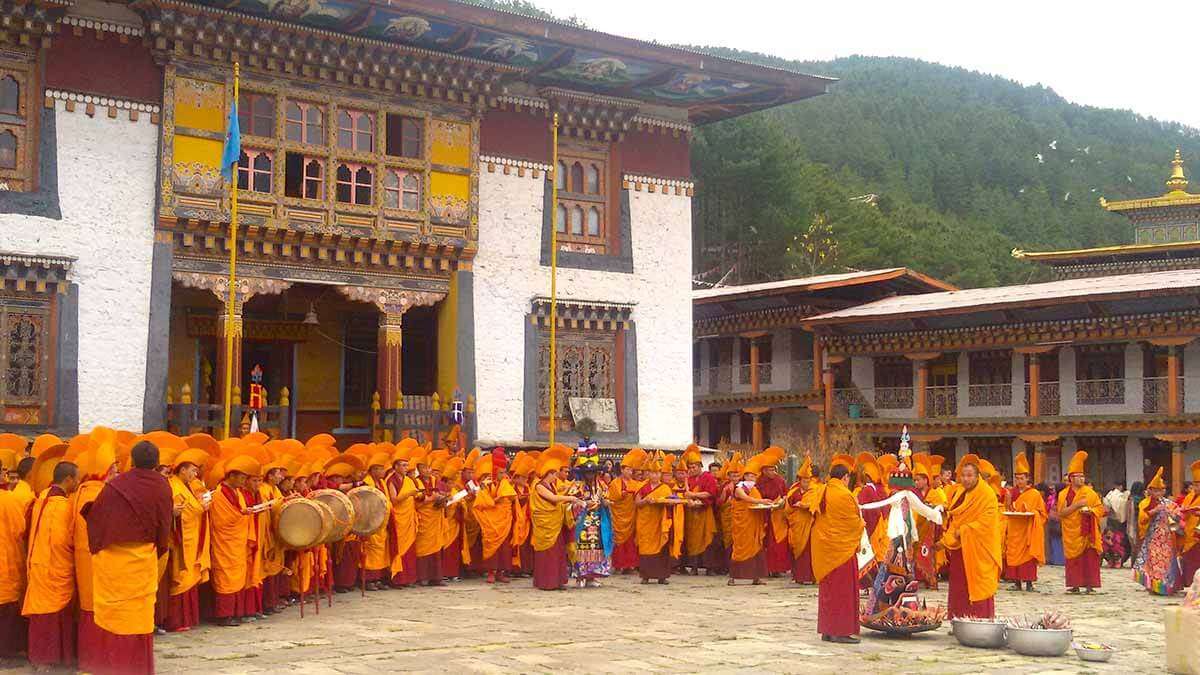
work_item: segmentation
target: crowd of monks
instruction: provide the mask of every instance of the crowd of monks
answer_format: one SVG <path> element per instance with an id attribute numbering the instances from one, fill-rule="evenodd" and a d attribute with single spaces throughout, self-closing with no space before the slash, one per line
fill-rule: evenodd
<path id="1" fill-rule="evenodd" d="M 948 616 L 991 617 L 1001 579 L 1030 591 L 1045 557 L 1046 500 L 1034 487 L 1025 455 L 1017 456 L 1011 487 L 988 461 L 969 454 L 951 468 L 938 455 L 835 455 L 823 477 L 807 456 L 791 482 L 779 472 L 786 453 L 778 447 L 705 465 L 696 445 L 677 455 L 632 449 L 611 474 L 573 472 L 580 458 L 567 446 L 510 455 L 500 448 L 467 452 L 453 431 L 442 449 L 410 439 L 337 448 L 333 436 L 274 440 L 258 432 L 218 442 L 209 435 L 135 434 L 100 428 L 65 442 L 48 434 L 32 441 L 0 434 L 0 536 L 0 656 L 26 655 L 35 666 L 76 665 L 89 672 L 153 672 L 152 634 L 188 630 L 205 620 L 226 626 L 257 620 L 324 594 L 444 585 L 447 581 L 476 575 L 493 584 L 528 576 L 539 590 L 566 589 L 575 552 L 575 520 L 584 509 L 604 508 L 611 523 L 611 572 L 639 575 L 642 583 L 668 584 L 672 574 L 728 575 L 728 585 L 787 575 L 796 583 L 819 585 L 818 631 L 826 641 L 857 642 L 860 596 L 888 557 L 887 507 L 861 509 L 906 489 L 944 514 L 940 524 L 917 517 L 916 579 L 930 589 L 948 581 Z M 386 496 L 387 523 L 376 533 L 298 550 L 283 545 L 278 518 L 288 503 L 324 489 L 348 491 L 366 484 Z M 1077 453 L 1068 467 L 1069 486 L 1058 497 L 1069 592 L 1099 588 L 1101 499 L 1085 480 L 1086 452 Z M 1198 550 L 1194 522 L 1185 535 Z M 912 479 L 896 484 L 897 473 Z"/>

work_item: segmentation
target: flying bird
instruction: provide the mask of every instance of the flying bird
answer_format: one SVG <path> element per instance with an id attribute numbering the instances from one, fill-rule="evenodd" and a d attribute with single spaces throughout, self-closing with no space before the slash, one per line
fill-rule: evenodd
<path id="1" fill-rule="evenodd" d="M 1044 158 L 1042 154 L 1040 153 L 1036 153 L 1035 156 L 1039 164 L 1044 164 Z"/>
<path id="2" fill-rule="evenodd" d="M 1063 198 L 1064 201 L 1068 201 L 1071 193 L 1069 192 L 1070 191 L 1066 192 Z"/>
<path id="3" fill-rule="evenodd" d="M 1057 139 L 1051 141 L 1048 145 L 1049 148 L 1053 150 L 1057 150 Z"/>

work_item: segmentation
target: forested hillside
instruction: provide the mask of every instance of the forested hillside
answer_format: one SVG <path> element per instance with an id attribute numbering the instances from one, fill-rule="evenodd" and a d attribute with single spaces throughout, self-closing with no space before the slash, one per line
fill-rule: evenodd
<path id="1" fill-rule="evenodd" d="M 1041 250 L 1130 242 L 1133 232 L 1124 218 L 1103 212 L 1097 200 L 1161 194 L 1175 147 L 1200 171 L 1200 133 L 1193 129 L 1120 111 L 1071 104 L 1046 87 L 1026 87 L 1002 78 L 910 59 L 853 57 L 826 62 L 789 62 L 766 56 L 716 48 L 692 48 L 739 59 L 839 78 L 828 95 L 698 129 L 693 146 L 693 169 L 697 183 L 695 210 L 696 272 L 711 283 L 735 268 L 727 280 L 744 282 L 843 269 L 907 265 L 966 287 L 1025 281 L 1035 270 L 1008 254 L 1013 247 Z"/>

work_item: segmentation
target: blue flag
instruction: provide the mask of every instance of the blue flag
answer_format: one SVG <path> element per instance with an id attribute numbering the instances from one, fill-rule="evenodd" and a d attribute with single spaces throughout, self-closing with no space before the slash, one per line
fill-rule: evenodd
<path id="1" fill-rule="evenodd" d="M 232 167 L 238 163 L 241 154 L 240 131 L 237 106 L 236 101 L 230 109 L 222 157 L 221 174 L 224 179 L 231 179 L 233 175 Z"/>

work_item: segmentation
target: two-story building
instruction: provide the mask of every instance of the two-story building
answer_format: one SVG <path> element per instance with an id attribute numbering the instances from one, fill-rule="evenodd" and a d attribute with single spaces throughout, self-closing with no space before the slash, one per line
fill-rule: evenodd
<path id="1" fill-rule="evenodd" d="M 1086 250 L 1039 253 L 1013 251 L 1017 257 L 1051 266 L 1052 281 L 1017 286 L 971 289 L 892 297 L 811 317 L 803 324 L 816 333 L 823 356 L 822 416 L 831 424 L 844 425 L 882 445 L 894 444 L 903 426 L 908 426 L 919 447 L 951 457 L 973 452 L 989 460 L 1009 476 L 1015 451 L 1030 450 L 1037 480 L 1059 481 L 1064 463 L 1077 448 L 1089 451 L 1092 480 L 1105 488 L 1115 481 L 1142 481 L 1159 466 L 1167 468 L 1173 491 L 1182 487 L 1185 466 L 1200 454 L 1200 306 L 1200 195 L 1188 193 L 1182 162 L 1177 152 L 1164 196 L 1100 204 L 1108 210 L 1128 215 L 1135 225 L 1135 244 Z"/>
<path id="2" fill-rule="evenodd" d="M 689 335 L 691 238 L 689 141 L 693 126 L 822 94 L 829 79 L 752 65 L 448 0 L 312 0 L 304 2 L 33 0 L 0 7 L 0 280 L 0 428 L 32 434 L 46 430 L 67 434 L 99 424 L 128 429 L 211 430 L 219 426 L 227 365 L 239 406 L 257 366 L 268 391 L 268 425 L 298 437 L 331 430 L 344 439 L 364 436 L 386 412 L 463 401 L 473 438 L 517 446 L 544 443 L 554 416 L 564 432 L 572 428 L 571 398 L 607 401 L 615 425 L 596 439 L 606 446 L 680 447 L 689 441 Z M 237 106 L 243 146 L 237 167 L 238 229 L 230 233 L 230 188 L 219 172 L 227 113 L 234 104 L 234 64 L 241 66 Z M 548 410 L 551 233 L 558 239 L 558 407 Z M 231 248 L 239 256 L 231 321 L 227 275 Z"/>

